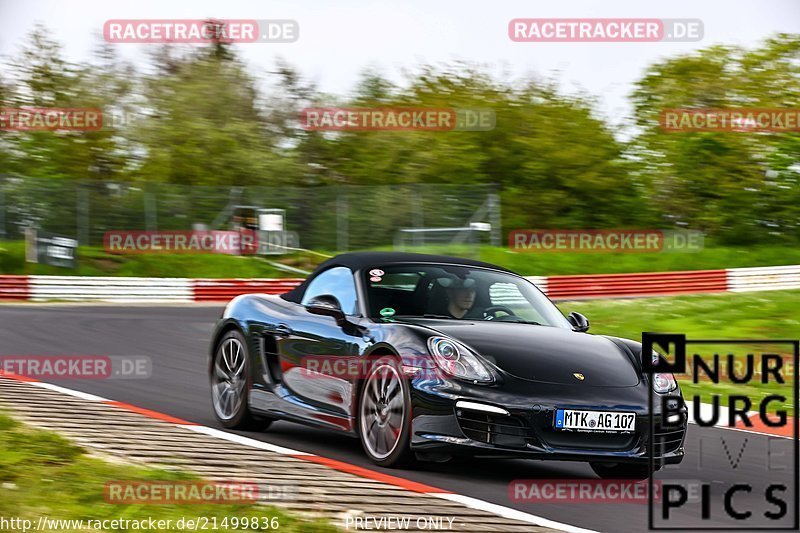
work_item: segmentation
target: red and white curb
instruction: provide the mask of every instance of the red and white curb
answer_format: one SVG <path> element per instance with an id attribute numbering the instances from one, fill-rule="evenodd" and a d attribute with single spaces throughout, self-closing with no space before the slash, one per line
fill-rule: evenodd
<path id="1" fill-rule="evenodd" d="M 91 402 L 97 402 L 165 422 L 210 437 L 311 462 L 340 471 L 414 492 L 460 504 L 468 508 L 490 513 L 505 518 L 570 533 L 596 533 L 598 532 L 566 524 L 504 506 L 452 492 L 425 484 L 386 474 L 337 460 L 272 444 L 207 426 L 197 425 L 185 420 L 155 411 L 124 403 L 30 378 L 7 373 L 0 373 L 0 377 L 17 380 L 38 387 Z"/>

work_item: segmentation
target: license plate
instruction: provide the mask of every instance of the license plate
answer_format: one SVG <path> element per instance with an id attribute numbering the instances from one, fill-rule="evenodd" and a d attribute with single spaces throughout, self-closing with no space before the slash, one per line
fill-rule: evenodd
<path id="1" fill-rule="evenodd" d="M 561 430 L 575 430 L 593 432 L 633 432 L 635 429 L 635 413 L 622 412 L 611 412 L 557 409 L 554 422 L 554 428 Z"/>

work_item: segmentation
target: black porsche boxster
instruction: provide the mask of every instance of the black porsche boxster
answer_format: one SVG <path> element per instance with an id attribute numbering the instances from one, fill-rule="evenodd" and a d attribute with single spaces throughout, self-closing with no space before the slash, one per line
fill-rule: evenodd
<path id="1" fill-rule="evenodd" d="M 380 466 L 408 464 L 416 460 L 444 461 L 459 455 L 586 461 L 600 477 L 644 478 L 650 474 L 650 456 L 657 457 L 656 465 L 682 461 L 687 413 L 673 375 L 643 373 L 642 358 L 659 356 L 641 353 L 643 345 L 633 340 L 588 334 L 588 319 L 575 312 L 566 317 L 533 283 L 505 269 L 475 260 L 422 254 L 365 252 L 339 255 L 323 263 L 298 287 L 282 295 L 246 294 L 229 302 L 213 334 L 208 368 L 215 416 L 227 428 L 263 429 L 279 418 L 338 430 L 359 438 L 367 455 Z M 669 401 L 670 424 L 661 424 L 662 397 Z"/>

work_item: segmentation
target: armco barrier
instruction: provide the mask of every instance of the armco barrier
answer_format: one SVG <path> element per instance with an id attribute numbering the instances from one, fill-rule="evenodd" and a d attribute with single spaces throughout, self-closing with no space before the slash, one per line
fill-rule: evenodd
<path id="1" fill-rule="evenodd" d="M 160 302 L 227 301 L 240 294 L 251 293 L 281 294 L 297 286 L 302 279 L 211 279 L 165 278 L 88 277 L 76 276 L 0 276 L 0 300 L 21 300 L 44 301 L 52 300 L 130 302 Z M 566 276 L 527 277 L 553 300 L 601 298 L 636 297 L 732 291 L 733 292 L 800 289 L 800 265 L 770 267 L 742 268 L 722 270 Z M 508 299 L 518 297 L 513 293 L 500 291 L 496 297 Z"/>
<path id="2" fill-rule="evenodd" d="M 728 290 L 735 292 L 800 289 L 800 265 L 790 265 L 788 266 L 745 268 L 728 269 Z"/>
<path id="3" fill-rule="evenodd" d="M 185 278 L 159 278 L 113 277 L 55 276 L 29 276 L 30 300 L 35 301 L 60 300 L 71 301 L 143 302 L 158 302 L 162 301 L 189 302 L 193 301 L 192 280 Z"/>
<path id="4" fill-rule="evenodd" d="M 708 271 L 660 272 L 654 273 L 586 275 L 570 276 L 548 276 L 547 294 L 550 298 L 557 299 L 633 296 L 647 296 L 727 291 L 727 279 L 726 270 L 710 270 Z"/>
<path id="5" fill-rule="evenodd" d="M 240 294 L 252 293 L 279 294 L 289 291 L 300 283 L 303 279 L 197 279 L 193 281 L 194 301 L 216 301 L 229 300 Z"/>
<path id="6" fill-rule="evenodd" d="M 29 284 L 27 276 L 2 275 L 0 278 L 0 300 L 27 300 L 29 297 Z"/>

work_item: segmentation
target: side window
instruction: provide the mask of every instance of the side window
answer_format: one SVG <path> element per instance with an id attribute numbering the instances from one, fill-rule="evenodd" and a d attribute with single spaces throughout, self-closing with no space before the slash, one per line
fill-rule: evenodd
<path id="1" fill-rule="evenodd" d="M 349 315 L 357 313 L 357 301 L 356 290 L 352 273 L 350 269 L 345 267 L 334 267 L 325 271 L 316 277 L 309 285 L 306 290 L 302 299 L 301 304 L 305 305 L 309 300 L 317 296 L 328 294 L 335 296 L 339 301 L 343 311 Z"/>

